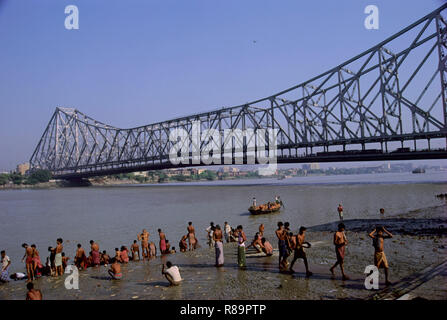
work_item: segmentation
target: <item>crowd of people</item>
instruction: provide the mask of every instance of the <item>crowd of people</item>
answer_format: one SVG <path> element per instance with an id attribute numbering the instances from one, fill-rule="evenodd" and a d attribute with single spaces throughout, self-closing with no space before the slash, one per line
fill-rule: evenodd
<path id="1" fill-rule="evenodd" d="M 153 241 L 149 241 L 151 235 L 144 228 L 130 246 L 130 250 L 124 245 L 119 248 L 115 248 L 115 256 L 110 256 L 104 249 L 101 253 L 98 243 L 92 240 L 90 242 L 90 249 L 88 256 L 81 244 L 77 244 L 74 260 L 74 265 L 80 270 L 102 265 L 106 266 L 110 265 L 108 273 L 113 281 L 122 279 L 121 265 L 133 261 L 156 258 L 157 254 L 157 247 Z M 242 225 L 238 225 L 235 230 L 226 221 L 223 228 L 211 222 L 206 231 L 209 246 L 215 248 L 215 267 L 222 267 L 225 261 L 223 247 L 224 243 L 237 242 L 237 266 L 242 269 L 246 269 L 246 251 L 250 248 L 254 248 L 255 252 L 271 256 L 275 253 L 272 245 L 265 236 L 265 225 L 261 224 L 252 241 L 246 246 L 247 238 Z M 29 245 L 25 243 L 21 246 L 26 250 L 21 262 L 25 261 L 26 275 L 22 273 L 12 274 L 9 278 L 16 280 L 26 279 L 28 284 L 27 299 L 42 298 L 41 292 L 34 289 L 32 282 L 42 276 L 52 276 L 57 277 L 63 274 L 70 258 L 66 256 L 63 250 L 63 238 L 57 238 L 55 247 L 48 247 L 49 256 L 46 260 L 46 265 L 42 264 L 39 252 L 35 244 Z M 279 273 L 294 273 L 293 267 L 298 259 L 303 259 L 307 278 L 314 274 L 310 271 L 305 249 L 311 247 L 310 243 L 306 241 L 306 227 L 301 226 L 297 234 L 292 233 L 289 222 L 278 222 L 275 232 L 278 242 L 279 257 L 278 262 Z M 382 226 L 377 226 L 368 236 L 373 239 L 374 253 L 374 264 L 379 268 L 385 268 L 386 285 L 390 284 L 388 277 L 388 263 L 384 251 L 384 239 L 393 237 L 391 233 Z M 349 279 L 344 270 L 345 249 L 348 243 L 345 231 L 345 225 L 341 222 L 333 236 L 333 242 L 335 249 L 336 262 L 330 269 L 331 274 L 335 276 L 335 268 L 339 265 L 343 280 Z M 191 222 L 187 223 L 186 232 L 179 241 L 180 252 L 193 251 L 199 247 L 195 229 Z M 171 285 L 179 285 L 182 280 L 180 274 L 179 268 L 168 261 L 162 268 L 162 273 Z M 159 253 L 163 255 L 176 253 L 175 247 L 171 246 L 162 230 L 158 229 L 159 242 L 158 247 Z M 8 282 L 8 272 L 11 262 L 5 251 L 1 251 L 1 268 L 0 282 Z M 341 203 L 337 209 L 341 221 L 343 218 L 343 209 Z M 293 254 L 291 263 L 287 260 Z M 381 209 L 381 214 L 385 211 Z"/>

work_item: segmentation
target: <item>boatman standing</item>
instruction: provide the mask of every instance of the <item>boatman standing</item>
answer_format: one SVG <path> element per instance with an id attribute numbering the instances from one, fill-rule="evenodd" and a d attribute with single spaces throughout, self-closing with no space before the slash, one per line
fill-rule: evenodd
<path id="1" fill-rule="evenodd" d="M 256 207 L 257 203 L 256 204 L 256 199 L 257 198 L 253 197 L 253 201 L 252 206 L 255 207 Z"/>

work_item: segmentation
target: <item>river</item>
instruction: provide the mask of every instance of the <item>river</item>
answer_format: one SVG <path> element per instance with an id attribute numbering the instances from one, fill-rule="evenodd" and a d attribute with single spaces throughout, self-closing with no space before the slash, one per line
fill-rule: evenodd
<path id="1" fill-rule="evenodd" d="M 241 224 L 251 237 L 261 223 L 265 223 L 267 235 L 272 236 L 278 220 L 289 221 L 294 231 L 301 225 L 308 226 L 322 224 L 338 219 L 337 205 L 343 203 L 345 219 L 362 218 L 377 218 L 379 209 L 383 206 L 387 217 L 440 205 L 446 202 L 435 198 L 436 194 L 447 192 L 447 172 L 429 172 L 425 174 L 400 173 L 396 174 L 367 174 L 363 175 L 298 177 L 281 180 L 271 179 L 242 180 L 107 187 L 94 187 L 24 190 L 8 190 L 0 192 L 0 217 L 1 221 L 0 248 L 6 250 L 13 262 L 12 269 L 22 268 L 20 261 L 23 254 L 22 243 L 35 244 L 40 249 L 43 262 L 47 255 L 46 248 L 55 244 L 57 238 L 63 237 L 66 254 L 73 258 L 77 242 L 88 248 L 88 241 L 92 239 L 98 242 L 101 248 L 111 252 L 116 247 L 130 244 L 144 227 L 149 231 L 152 240 L 158 245 L 157 228 L 163 229 L 173 246 L 177 247 L 182 234 L 186 234 L 187 221 L 192 221 L 200 242 L 204 244 L 206 235 L 205 229 L 211 221 L 222 226 L 226 220 L 234 227 Z M 285 207 L 280 213 L 266 216 L 250 216 L 247 210 L 254 196 L 259 203 L 273 200 L 276 195 L 280 195 Z"/>

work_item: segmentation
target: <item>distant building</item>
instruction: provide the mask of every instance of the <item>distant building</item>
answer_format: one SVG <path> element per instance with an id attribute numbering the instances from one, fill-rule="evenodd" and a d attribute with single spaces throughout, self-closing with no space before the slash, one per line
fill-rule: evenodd
<path id="1" fill-rule="evenodd" d="M 19 164 L 17 167 L 16 172 L 22 175 L 25 175 L 26 173 L 30 168 L 30 164 L 28 163 L 22 163 L 24 164 Z"/>
<path id="2" fill-rule="evenodd" d="M 310 165 L 310 169 L 313 170 L 320 170 L 320 164 L 318 163 L 311 163 Z"/>
<path id="3" fill-rule="evenodd" d="M 134 175 L 137 176 L 147 177 L 148 176 L 148 172 L 146 171 L 143 171 L 139 172 L 134 172 Z"/>
<path id="4" fill-rule="evenodd" d="M 320 168 L 320 164 L 318 163 L 312 163 L 310 164 L 306 164 L 302 165 L 302 169 L 305 170 L 309 171 L 310 170 L 319 170 Z"/>

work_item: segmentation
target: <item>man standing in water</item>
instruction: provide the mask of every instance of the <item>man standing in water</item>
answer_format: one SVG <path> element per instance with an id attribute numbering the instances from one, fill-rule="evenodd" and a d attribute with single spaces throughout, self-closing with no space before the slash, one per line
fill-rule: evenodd
<path id="1" fill-rule="evenodd" d="M 93 266 L 99 266 L 100 264 L 100 256 L 99 245 L 92 240 L 90 240 L 91 247 L 92 265 Z"/>
<path id="2" fill-rule="evenodd" d="M 85 252 L 81 245 L 82 244 L 77 244 L 77 248 L 76 253 L 74 260 L 75 264 L 78 269 L 86 269 L 86 268 L 85 264 L 87 259 L 86 256 Z"/>
<path id="3" fill-rule="evenodd" d="M 339 216 L 340 221 L 343 221 L 343 208 L 342 204 L 339 204 L 337 208 L 337 209 Z"/>
<path id="4" fill-rule="evenodd" d="M 379 226 L 368 235 L 373 239 L 373 245 L 375 250 L 374 257 L 374 265 L 379 269 L 384 267 L 385 279 L 385 283 L 388 287 L 391 283 L 388 278 L 388 270 L 389 268 L 386 256 L 384 250 L 384 239 L 388 239 L 393 237 L 391 233 L 385 229 L 385 227 Z M 383 234 L 386 233 L 386 235 Z"/>
<path id="5" fill-rule="evenodd" d="M 60 238 L 58 238 L 57 241 L 57 245 L 55 250 L 56 256 L 55 254 L 55 258 L 56 276 L 62 276 L 63 274 L 62 260 L 62 256 L 63 246 L 62 247 L 63 240 Z"/>
<path id="6" fill-rule="evenodd" d="M 137 243 L 137 240 L 134 240 L 133 244 L 131 246 L 132 256 L 132 260 L 135 261 L 137 260 L 137 256 L 139 261 L 140 260 L 139 247 Z"/>
<path id="7" fill-rule="evenodd" d="M 279 270 L 284 272 L 287 268 L 288 249 L 287 242 L 288 239 L 287 232 L 284 228 L 283 224 L 282 222 L 278 222 L 278 228 L 275 232 L 276 235 L 278 239 L 279 259 Z"/>
<path id="8" fill-rule="evenodd" d="M 27 281 L 29 282 L 34 280 L 33 257 L 34 250 L 29 246 L 25 243 L 21 245 L 25 250 L 25 254 L 22 259 L 22 263 L 25 258 L 26 258 L 26 261 L 25 261 L 28 279 Z"/>
<path id="9" fill-rule="evenodd" d="M 142 242 L 141 243 L 142 255 L 143 259 L 146 257 L 150 258 L 149 247 L 149 236 L 150 236 L 146 229 L 143 229 L 142 233 L 138 235 L 137 234 L 137 239 Z"/>
<path id="10" fill-rule="evenodd" d="M 237 228 L 238 242 L 238 264 L 239 268 L 246 268 L 245 246 L 246 236 L 244 231 L 242 225 L 239 225 Z"/>
<path id="11" fill-rule="evenodd" d="M 347 244 L 347 240 L 344 232 L 345 230 L 345 226 L 342 222 L 338 226 L 338 230 L 334 235 L 333 242 L 335 246 L 336 255 L 337 259 L 336 263 L 330 268 L 330 271 L 334 277 L 335 275 L 334 270 L 337 265 L 340 265 L 341 272 L 342 274 L 342 278 L 343 280 L 347 280 L 349 279 L 344 272 L 344 266 L 345 248 Z"/>
<path id="12" fill-rule="evenodd" d="M 158 229 L 160 241 L 159 242 L 160 254 L 164 254 L 166 251 L 166 236 L 162 231 L 161 229 Z"/>
<path id="13" fill-rule="evenodd" d="M 219 225 L 217 225 L 216 228 L 215 232 L 213 234 L 213 239 L 215 243 L 215 247 L 216 261 L 215 266 L 218 267 L 222 267 L 224 264 L 223 241 L 222 243 L 223 237 L 222 231 Z"/>
<path id="14" fill-rule="evenodd" d="M 40 290 L 36 289 L 34 289 L 34 285 L 32 282 L 28 282 L 30 283 L 27 283 L 27 287 L 28 291 L 26 296 L 26 300 L 42 300 L 42 294 Z"/>
<path id="15" fill-rule="evenodd" d="M 294 257 L 291 263 L 290 268 L 290 272 L 294 274 L 293 266 L 297 259 L 303 259 L 306 271 L 306 276 L 308 277 L 312 275 L 312 272 L 309 271 L 307 258 L 303 245 L 305 241 L 305 236 L 306 228 L 302 226 L 303 227 L 300 227 L 298 235 L 295 236 L 296 241 L 295 239 Z"/>
<path id="16" fill-rule="evenodd" d="M 189 222 L 188 225 L 187 229 L 188 235 L 189 247 L 189 251 L 193 251 L 195 248 L 196 241 L 195 234 L 195 230 L 193 226 L 192 227 L 192 222 Z"/>

